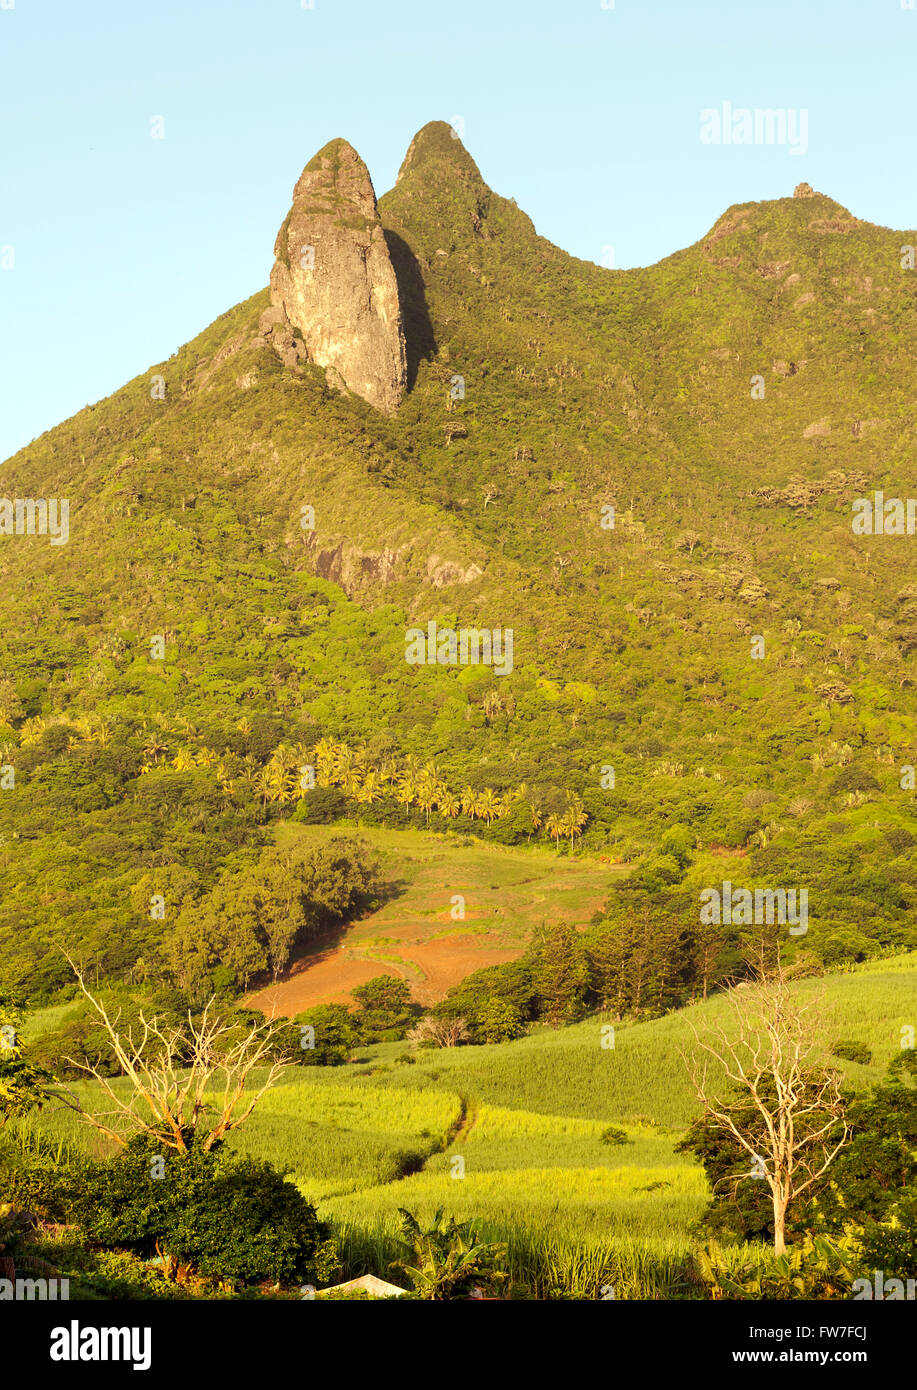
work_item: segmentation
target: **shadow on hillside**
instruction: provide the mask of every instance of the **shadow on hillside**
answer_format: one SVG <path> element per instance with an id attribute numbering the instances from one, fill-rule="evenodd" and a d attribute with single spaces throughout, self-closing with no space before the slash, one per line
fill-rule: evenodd
<path id="1" fill-rule="evenodd" d="M 430 359 L 435 355 L 437 348 L 426 301 L 424 282 L 419 262 L 405 241 L 394 231 L 384 229 L 385 239 L 396 276 L 405 329 L 408 391 L 413 388 L 421 361 Z"/>
<path id="2" fill-rule="evenodd" d="M 385 881 L 375 895 L 344 921 L 325 926 L 314 936 L 295 946 L 286 968 L 275 983 L 268 972 L 261 972 L 252 980 L 249 993 L 253 995 L 267 992 L 275 985 L 282 985 L 318 965 L 325 964 L 333 960 L 344 947 L 344 938 L 352 928 L 367 917 L 372 915 L 388 903 L 404 896 L 411 885 L 409 880 L 402 878 Z"/>
<path id="3" fill-rule="evenodd" d="M 360 915 L 366 915 L 378 910 L 383 906 L 392 901 L 404 897 L 411 885 L 411 881 L 405 877 L 395 879 L 387 879 L 378 891 L 372 901 L 363 911 Z"/>

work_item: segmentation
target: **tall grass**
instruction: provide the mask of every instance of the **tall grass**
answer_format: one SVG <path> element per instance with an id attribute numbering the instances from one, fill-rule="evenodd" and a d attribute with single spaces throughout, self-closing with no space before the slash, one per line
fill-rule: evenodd
<path id="1" fill-rule="evenodd" d="M 285 1170 L 339 1232 L 345 1276 L 370 1272 L 389 1278 L 400 1206 L 428 1220 L 440 1204 L 459 1219 L 474 1219 L 491 1238 L 507 1242 L 512 1279 L 535 1296 L 596 1298 L 612 1287 L 616 1298 L 697 1297 L 688 1275 L 694 1225 L 709 1199 L 704 1172 L 689 1156 L 674 1152 L 676 1141 L 697 1109 L 681 1053 L 695 1046 L 690 1025 L 724 1024 L 728 1018 L 725 1000 L 716 998 L 665 1018 L 618 1027 L 613 1051 L 601 1047 L 601 1019 L 556 1031 L 545 1028 L 508 1045 L 418 1052 L 415 1066 L 396 1065 L 403 1042 L 366 1048 L 360 1066 L 293 1069 L 263 1100 L 231 1142 L 235 1149 Z M 800 992 L 824 991 L 823 1048 L 826 1059 L 838 1038 L 863 1041 L 874 1051 L 872 1065 L 841 1064 L 858 1086 L 876 1081 L 899 1046 L 902 1025 L 913 1021 L 915 993 L 912 957 L 797 985 Z M 21 1135 L 25 1145 L 69 1143 L 99 1154 L 106 1146 L 70 1112 L 48 1109 L 31 1118 Z M 97 1087 L 81 1083 L 75 1087 L 87 1103 L 107 1108 Z M 626 1143 L 607 1143 L 609 1126 L 625 1130 Z M 741 1262 L 742 1247 L 727 1257 Z"/>
<path id="2" fill-rule="evenodd" d="M 479 1221 L 476 1225 L 483 1239 L 506 1243 L 510 1295 L 542 1300 L 569 1299 L 665 1300 L 703 1297 L 703 1291 L 690 1279 L 691 1241 L 685 1238 L 594 1237 L 584 1240 L 555 1231 L 542 1232 L 517 1227 L 507 1222 Z M 370 1223 L 344 1220 L 333 1223 L 341 1252 L 342 1278 L 351 1279 L 370 1272 L 405 1287 L 404 1275 L 390 1269 L 399 1252 L 395 1221 Z M 748 1253 L 748 1246 L 736 1247 L 735 1262 Z"/>

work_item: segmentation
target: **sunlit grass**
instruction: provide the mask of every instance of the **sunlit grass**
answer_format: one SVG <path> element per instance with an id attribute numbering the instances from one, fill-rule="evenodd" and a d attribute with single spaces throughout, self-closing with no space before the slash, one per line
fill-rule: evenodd
<path id="1" fill-rule="evenodd" d="M 362 1048 L 357 1066 L 293 1069 L 264 1097 L 248 1123 L 230 1139 L 235 1149 L 281 1168 L 336 1226 L 346 1272 L 386 1274 L 394 1255 L 398 1208 L 409 1207 L 423 1221 L 442 1205 L 459 1219 L 474 1218 L 496 1239 L 508 1241 L 512 1277 L 545 1297 L 560 1291 L 591 1299 L 613 1286 L 616 1297 L 685 1297 L 697 1292 L 686 1280 L 695 1224 L 709 1198 L 703 1169 L 674 1146 L 698 1109 L 683 1056 L 696 1046 L 692 1029 L 728 1023 L 728 1003 L 717 997 L 648 1023 L 616 1025 L 614 1049 L 601 1047 L 603 1019 L 595 1018 L 567 1029 L 542 1028 L 508 1045 L 417 1051 L 414 1065 L 398 1064 L 408 1045 L 400 1042 Z M 838 1039 L 862 1041 L 874 1051 L 870 1066 L 836 1061 L 852 1084 L 862 1087 L 879 1079 L 917 1011 L 913 956 L 796 985 L 801 995 L 822 995 L 820 1034 L 825 1059 Z M 51 1108 L 29 1119 L 29 1125 L 55 1143 L 65 1139 L 99 1154 L 107 1149 L 72 1113 Z M 99 1088 L 80 1083 L 75 1089 L 90 1103 L 101 1104 Z M 610 1142 L 609 1127 L 623 1131 L 625 1142 Z"/>

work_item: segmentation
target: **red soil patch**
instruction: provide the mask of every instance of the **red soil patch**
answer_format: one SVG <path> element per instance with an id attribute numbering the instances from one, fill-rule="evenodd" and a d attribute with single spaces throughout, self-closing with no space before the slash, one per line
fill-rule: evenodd
<path id="1" fill-rule="evenodd" d="M 381 974 L 402 975 L 392 963 L 377 961 L 348 959 L 341 947 L 333 947 L 319 953 L 312 953 L 295 962 L 287 977 L 247 997 L 246 1003 L 268 1015 L 292 1017 L 317 1004 L 350 1002 L 352 989 Z"/>
<path id="2" fill-rule="evenodd" d="M 518 958 L 522 953 L 522 949 L 485 949 L 460 938 L 446 939 L 405 947 L 402 953 L 404 959 L 416 962 L 424 972 L 425 979 L 417 978 L 412 987 L 412 995 L 419 1002 L 427 1006 L 436 1002 L 451 988 L 473 972 L 487 966 L 505 963 Z"/>
<path id="3" fill-rule="evenodd" d="M 351 959 L 339 944 L 305 955 L 295 962 L 285 978 L 248 996 L 245 1003 L 269 1015 L 292 1017 L 318 1004 L 351 1002 L 353 988 L 381 974 L 403 978 L 410 984 L 413 999 L 427 1006 L 435 1003 L 451 988 L 475 970 L 517 959 L 523 948 L 488 949 L 467 938 L 453 937 L 416 944 L 405 943 L 397 949 L 398 960 Z M 423 978 L 411 971 L 409 962 L 415 963 L 423 972 Z"/>

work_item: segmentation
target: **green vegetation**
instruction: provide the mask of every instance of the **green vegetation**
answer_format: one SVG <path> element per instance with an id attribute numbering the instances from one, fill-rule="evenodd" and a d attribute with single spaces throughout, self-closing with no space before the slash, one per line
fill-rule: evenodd
<path id="1" fill-rule="evenodd" d="M 869 1258 L 906 1271 L 914 1243 L 912 1083 L 896 1063 L 915 1027 L 917 576 L 913 538 L 853 535 L 851 502 L 876 490 L 902 497 L 910 486 L 917 278 L 901 270 L 900 245 L 917 237 L 860 222 L 824 196 L 731 207 L 702 240 L 653 267 L 616 273 L 570 258 L 540 237 L 516 204 L 493 193 L 445 125 L 421 131 L 380 211 L 404 298 L 411 390 L 392 419 L 332 390 L 316 366 L 284 367 L 257 329 L 267 291 L 230 310 L 162 365 L 165 397 L 142 375 L 5 462 L 4 491 L 71 499 L 70 542 L 9 536 L 0 558 L 0 1193 L 19 1202 L 0 1238 L 67 1272 L 89 1297 L 213 1296 L 224 1278 L 248 1296 L 287 1280 L 386 1273 L 399 1258 L 398 1210 L 409 1210 L 416 1286 L 434 1294 L 461 1267 L 534 1297 L 833 1296 Z M 855 1137 L 778 1263 L 762 1252 L 768 1222 L 755 1194 L 728 1209 L 712 1186 L 733 1158 L 705 1131 L 681 1055 L 696 1056 L 693 1028 L 727 1024 L 725 989 L 760 955 L 782 959 L 800 1001 L 826 991 L 820 1062 L 844 1074 Z M 126 1087 L 124 1060 L 76 991 L 68 955 L 127 1027 L 155 1013 L 166 1030 L 200 1027 L 211 994 L 231 1036 L 245 1035 L 265 997 L 330 959 L 357 971 L 282 1024 L 264 1061 L 289 1048 L 296 1060 L 239 1131 L 217 1137 L 205 1187 L 142 1231 L 140 1171 L 48 1098 L 52 1073 L 91 1106 Z M 405 630 L 427 624 L 513 629 L 514 667 L 407 664 Z M 739 889 L 807 890 L 808 930 L 700 920 L 701 893 L 727 881 Z M 279 1243 L 246 1263 L 201 1196 L 225 1181 Z M 67 1173 L 93 1163 L 95 1207 L 67 1199 Z M 893 1101 L 905 1119 L 884 1134 L 876 1116 Z M 849 1202 L 862 1202 L 866 1226 L 844 1233 Z M 732 1244 L 698 1246 L 700 1220 Z M 433 978 L 429 943 L 455 958 Z M 17 1223 L 33 1201 L 43 1226 Z"/>
<path id="2" fill-rule="evenodd" d="M 152 399 L 147 376 L 38 439 L 4 466 L 7 493 L 71 497 L 71 541 L 61 548 L 24 536 L 4 548 L 0 751 L 16 782 L 0 792 L 0 940 L 4 983 L 37 1001 L 67 982 L 56 943 L 66 944 L 107 975 L 161 978 L 169 966 L 146 904 L 159 891 L 168 910 L 256 860 L 272 821 L 288 813 L 268 774 L 279 750 L 343 744 L 360 768 L 359 782 L 315 787 L 315 814 L 405 825 L 454 825 L 454 798 L 504 810 L 460 817 L 483 839 L 520 844 L 539 836 L 569 854 L 570 836 L 549 819 L 581 805 L 578 846 L 637 864 L 633 898 L 658 891 L 674 871 L 686 893 L 726 877 L 747 885 L 806 885 L 810 892 L 809 948 L 831 965 L 914 945 L 914 792 L 901 773 L 917 756 L 914 698 L 914 557 L 910 539 L 851 535 L 851 500 L 874 489 L 905 492 L 917 281 L 900 268 L 901 233 L 858 222 L 825 197 L 730 208 L 703 240 L 650 269 L 615 272 L 572 259 L 539 237 L 522 211 L 487 189 L 461 143 L 437 124 L 419 134 L 399 185 L 379 202 L 385 224 L 423 271 L 423 293 L 406 286 L 416 382 L 394 419 L 327 390 L 318 368 L 285 369 L 255 332 L 265 293 L 230 311 L 163 365 L 166 399 Z M 514 628 L 516 663 L 504 678 L 480 667 L 407 667 L 405 627 L 429 621 Z M 411 769 L 434 763 L 439 802 L 401 801 L 384 768 Z M 675 870 L 658 846 L 675 823 L 690 833 L 690 863 Z M 303 505 L 315 506 L 315 531 L 301 529 Z M 754 374 L 765 377 L 765 400 L 750 397 Z M 448 392 L 456 372 L 466 382 L 461 401 Z M 449 442 L 445 426 L 460 419 L 466 434 Z M 752 636 L 764 637 L 764 660 L 751 658 Z"/>
<path id="3" fill-rule="evenodd" d="M 728 1002 L 719 995 L 663 1017 L 614 1023 L 614 1048 L 603 1046 L 608 1015 L 598 1015 L 564 1028 L 541 1027 L 510 1043 L 415 1050 L 413 1066 L 399 1065 L 404 1042 L 359 1046 L 351 1065 L 296 1067 L 265 1095 L 252 1116 L 227 1142 L 234 1155 L 285 1170 L 335 1235 L 342 1279 L 370 1272 L 387 1279 L 398 1255 L 399 1208 L 407 1208 L 423 1229 L 442 1207 L 450 1220 L 473 1222 L 479 1241 L 507 1245 L 505 1267 L 516 1296 L 597 1298 L 610 1286 L 618 1298 L 740 1296 L 715 1291 L 727 1276 L 748 1285 L 763 1274 L 777 1280 L 780 1270 L 756 1241 L 767 1238 L 766 1224 L 712 1223 L 733 1242 L 718 1247 L 719 1285 L 699 1259 L 698 1222 L 709 1224 L 718 1209 L 735 1217 L 746 1208 L 719 1198 L 712 1208 L 709 1178 L 681 1139 L 698 1113 L 684 1054 L 696 1055 L 695 1035 L 728 1023 Z M 893 1202 L 903 1222 L 914 1183 L 912 1054 L 900 1050 L 901 1028 L 912 1010 L 914 955 L 869 968 L 795 982 L 793 994 L 804 1003 L 824 989 L 823 1060 L 830 1063 L 837 1018 L 876 1060 L 842 1062 L 858 1137 L 838 1162 L 835 1180 L 801 1216 L 796 1244 L 808 1228 L 837 1246 L 846 1215 L 831 1206 L 844 1192 L 858 1219 L 871 1216 L 868 1251 L 902 1238 L 888 1224 Z M 52 1157 L 89 1142 L 73 1115 L 48 1108 L 12 1126 L 34 1172 L 36 1145 Z M 76 1088 L 88 1103 L 93 1087 L 78 1083 Z M 882 1166 L 877 1165 L 875 1136 L 880 1134 Z M 829 1296 L 827 1275 L 815 1296 Z M 758 1199 L 758 1183 L 744 1186 Z M 895 1269 L 910 1256 L 897 1254 Z"/>

